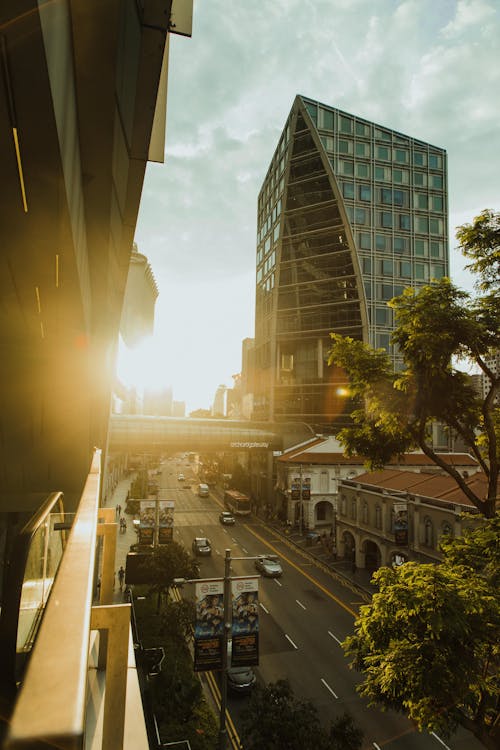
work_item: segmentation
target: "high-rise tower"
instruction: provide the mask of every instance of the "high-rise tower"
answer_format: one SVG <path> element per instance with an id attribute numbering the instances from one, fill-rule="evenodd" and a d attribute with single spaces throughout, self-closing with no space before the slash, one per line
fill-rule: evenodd
<path id="1" fill-rule="evenodd" d="M 337 109 L 297 95 L 259 194 L 256 272 L 255 382 L 254 418 L 307 422 L 325 431 L 344 422 L 346 407 L 342 374 L 325 364 L 332 331 L 385 348 L 397 360 L 397 353 L 389 342 L 394 320 L 387 302 L 408 286 L 418 286 L 448 274 L 447 197 L 446 151 Z"/>

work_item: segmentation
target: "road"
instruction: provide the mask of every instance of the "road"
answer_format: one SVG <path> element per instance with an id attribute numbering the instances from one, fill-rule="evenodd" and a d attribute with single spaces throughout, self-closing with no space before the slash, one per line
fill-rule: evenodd
<path id="1" fill-rule="evenodd" d="M 259 680 L 265 684 L 287 677 L 296 695 L 312 701 L 326 726 L 332 719 L 346 711 L 352 715 L 365 734 L 363 749 L 408 750 L 479 750 L 483 747 L 470 733 L 461 730 L 449 740 L 418 732 L 410 721 L 400 714 L 370 708 L 355 690 L 361 676 L 349 669 L 340 644 L 353 630 L 354 619 L 364 600 L 361 592 L 324 570 L 309 556 L 256 518 L 238 519 L 235 527 L 222 527 L 217 517 L 223 505 L 212 491 L 207 499 L 196 495 L 197 481 L 189 464 L 170 461 L 164 467 L 161 478 L 162 498 L 175 500 L 175 539 L 190 550 L 194 536 L 207 536 L 212 542 L 212 557 L 199 558 L 201 578 L 223 577 L 225 549 L 230 549 L 232 558 L 250 557 L 269 551 L 279 555 L 284 571 L 281 579 L 260 579 L 259 584 L 260 618 L 259 629 L 260 663 L 256 670 Z M 234 559 L 231 566 L 234 575 L 255 575 L 254 561 Z M 230 699 L 230 711 L 236 727 L 244 698 Z M 177 480 L 179 471 L 186 475 L 185 484 Z"/>

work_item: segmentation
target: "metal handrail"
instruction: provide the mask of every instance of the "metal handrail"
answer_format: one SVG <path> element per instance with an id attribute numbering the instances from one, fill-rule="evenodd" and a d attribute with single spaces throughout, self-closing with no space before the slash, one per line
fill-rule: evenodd
<path id="1" fill-rule="evenodd" d="M 97 522 L 101 473 L 101 451 L 96 449 L 90 470 L 66 548 L 38 634 L 12 719 L 6 747 L 10 749 L 30 747 L 38 741 L 56 747 L 79 747 L 84 739 L 85 710 L 93 583 L 96 549 Z"/>
<path id="2" fill-rule="evenodd" d="M 2 656 L 1 684 L 3 693 L 14 695 L 18 678 L 17 669 L 17 652 L 16 645 L 19 623 L 21 602 L 27 563 L 35 536 L 46 523 L 54 512 L 62 515 L 64 513 L 63 492 L 55 492 L 50 494 L 20 531 L 16 537 L 10 557 L 5 588 L 6 595 L 2 607 L 0 622 L 0 640 Z M 62 532 L 62 542 L 64 547 L 66 540 L 66 534 Z M 41 612 L 36 612 L 37 618 L 41 617 Z M 48 592 L 44 592 L 44 604 Z M 32 628 L 36 632 L 36 622 Z"/>

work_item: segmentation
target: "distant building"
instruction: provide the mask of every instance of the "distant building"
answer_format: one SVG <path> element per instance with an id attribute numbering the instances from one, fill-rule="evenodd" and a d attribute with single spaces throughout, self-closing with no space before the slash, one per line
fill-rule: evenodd
<path id="1" fill-rule="evenodd" d="M 177 417 L 185 417 L 186 405 L 184 401 L 173 401 L 172 406 L 172 416 Z"/>
<path id="2" fill-rule="evenodd" d="M 137 245 L 133 242 L 133 249 L 131 254 L 120 324 L 120 330 L 127 347 L 133 347 L 138 344 L 140 340 L 153 333 L 155 304 L 158 296 L 158 290 L 154 276 L 146 256 L 138 252 Z"/>
<path id="3" fill-rule="evenodd" d="M 252 338 L 245 338 L 242 342 L 242 358 L 241 381 L 241 417 L 249 419 L 252 417 L 253 409 L 255 370 L 255 340 Z"/>
<path id="4" fill-rule="evenodd" d="M 443 149 L 327 105 L 297 95 L 259 193 L 256 274 L 254 420 L 306 421 L 319 432 L 332 432 L 348 419 L 349 405 L 346 399 L 345 377 L 339 369 L 326 366 L 331 331 L 386 349 L 398 365 L 398 353 L 389 342 L 394 323 L 388 301 L 409 286 L 417 287 L 448 274 L 447 155 Z"/>
<path id="5" fill-rule="evenodd" d="M 166 387 L 162 389 L 147 389 L 144 391 L 143 412 L 145 415 L 168 416 L 172 416 L 173 410 L 173 393 L 171 387 Z"/>
<path id="6" fill-rule="evenodd" d="M 226 416 L 226 398 L 227 386 L 222 384 L 218 386 L 215 394 L 213 403 L 212 408 L 212 415 L 215 417 L 222 417 Z"/>

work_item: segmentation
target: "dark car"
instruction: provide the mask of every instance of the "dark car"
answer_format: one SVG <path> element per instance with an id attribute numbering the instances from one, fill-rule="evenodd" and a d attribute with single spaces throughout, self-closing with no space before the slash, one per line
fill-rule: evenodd
<path id="1" fill-rule="evenodd" d="M 281 564 L 276 556 L 259 556 L 255 563 L 256 568 L 263 576 L 270 577 L 280 577 L 283 572 Z"/>
<path id="2" fill-rule="evenodd" d="M 256 682 L 256 676 L 254 670 L 249 666 L 242 666 L 232 667 L 231 664 L 232 642 L 228 641 L 228 657 L 227 680 L 227 686 L 230 691 L 236 694 L 242 694 L 249 693 L 253 688 Z"/>
<path id="3" fill-rule="evenodd" d="M 235 523 L 235 518 L 233 514 L 227 511 L 222 511 L 219 516 L 219 520 L 221 524 L 226 525 L 234 525 Z"/>
<path id="4" fill-rule="evenodd" d="M 209 539 L 205 538 L 198 537 L 193 540 L 192 545 L 192 549 L 193 553 L 197 556 L 207 556 L 211 555 L 211 545 Z"/>

